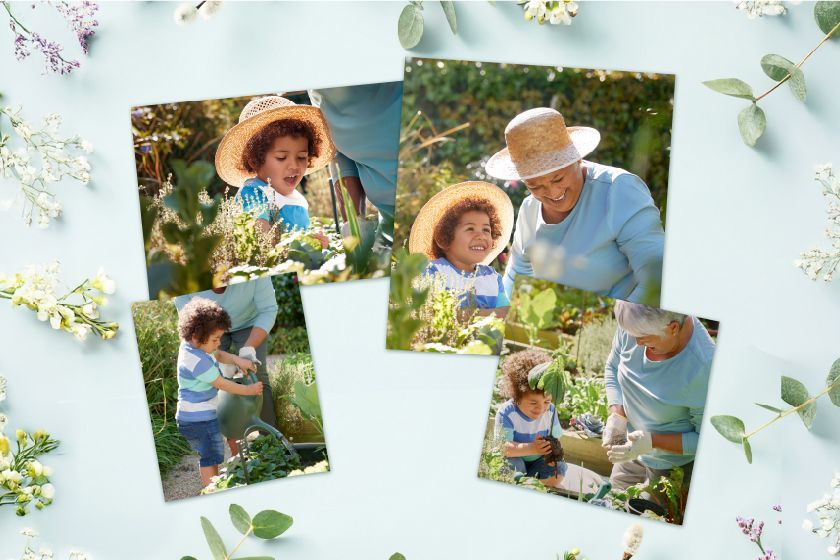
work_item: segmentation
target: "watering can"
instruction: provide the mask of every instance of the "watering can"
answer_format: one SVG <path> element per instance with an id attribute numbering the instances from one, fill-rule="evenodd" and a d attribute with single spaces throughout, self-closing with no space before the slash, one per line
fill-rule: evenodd
<path id="1" fill-rule="evenodd" d="M 263 394 L 253 396 L 237 395 L 220 390 L 217 416 L 222 434 L 229 439 L 245 440 L 247 445 L 246 435 L 255 430 L 270 434 L 282 443 L 293 456 L 297 455 L 297 451 L 284 435 L 274 427 L 259 418 L 263 403 Z M 254 372 L 249 371 L 242 377 L 231 381 L 246 385 L 256 384 L 258 380 Z"/>

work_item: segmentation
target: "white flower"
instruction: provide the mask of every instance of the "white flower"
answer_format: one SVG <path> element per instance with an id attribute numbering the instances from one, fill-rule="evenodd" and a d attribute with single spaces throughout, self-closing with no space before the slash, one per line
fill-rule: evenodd
<path id="1" fill-rule="evenodd" d="M 91 281 L 91 287 L 100 291 L 106 294 L 113 294 L 115 291 L 115 282 L 105 274 L 104 269 L 100 267 L 95 278 Z"/>
<path id="2" fill-rule="evenodd" d="M 26 527 L 20 531 L 20 534 L 28 538 L 34 538 L 38 536 L 38 532 L 33 529 Z"/>
<path id="3" fill-rule="evenodd" d="M 786 14 L 786 9 L 780 0 L 736 0 L 736 9 L 745 12 L 749 19 L 754 19 L 765 15 L 774 16 Z"/>
<path id="4" fill-rule="evenodd" d="M 834 488 L 840 488 L 840 472 L 836 473 L 835 473 L 834 477 L 831 482 L 831 487 Z"/>
<path id="5" fill-rule="evenodd" d="M 632 524 L 625 532 L 623 537 L 625 553 L 632 555 L 636 554 L 643 538 L 643 529 L 641 525 L 637 524 Z"/>
<path id="6" fill-rule="evenodd" d="M 43 472 L 43 467 L 41 463 L 36 460 L 32 460 L 34 461 L 29 462 L 28 467 L 33 476 L 40 476 Z"/>
<path id="7" fill-rule="evenodd" d="M 838 556 L 836 555 L 840 555 L 840 547 L 838 546 L 829 546 L 827 549 L 828 554 Z"/>
<path id="8" fill-rule="evenodd" d="M 54 484 L 48 483 L 41 486 L 41 496 L 49 500 L 53 500 L 55 493 L 55 489 Z"/>
<path id="9" fill-rule="evenodd" d="M 812 531 L 814 527 L 812 522 L 808 519 L 804 519 L 802 523 L 802 528 L 806 531 Z"/>
<path id="10" fill-rule="evenodd" d="M 91 326 L 86 324 L 77 324 L 73 326 L 72 332 L 79 341 L 84 341 L 92 330 Z"/>
<path id="11" fill-rule="evenodd" d="M 52 467 L 46 466 L 47 465 L 43 466 L 43 475 L 47 477 L 48 477 L 52 476 L 53 472 L 53 471 Z"/>
<path id="12" fill-rule="evenodd" d="M 198 13 L 205 19 L 209 19 L 213 17 L 221 8 L 223 2 L 216 0 L 206 0 L 198 9 Z"/>
<path id="13" fill-rule="evenodd" d="M 196 19 L 198 11 L 193 3 L 187 2 L 181 4 L 175 9 L 174 16 L 174 20 L 176 24 L 181 25 L 192 23 Z"/>
<path id="14" fill-rule="evenodd" d="M 81 140 L 80 147 L 85 153 L 92 153 L 93 149 L 93 147 L 91 143 L 86 140 Z"/>

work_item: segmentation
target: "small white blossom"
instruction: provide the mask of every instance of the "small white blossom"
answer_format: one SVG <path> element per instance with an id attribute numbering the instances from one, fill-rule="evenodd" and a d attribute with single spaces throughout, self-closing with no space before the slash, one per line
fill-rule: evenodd
<path id="1" fill-rule="evenodd" d="M 198 9 L 198 13 L 205 19 L 209 19 L 213 17 L 221 8 L 223 2 L 216 0 L 206 0 Z"/>
<path id="2" fill-rule="evenodd" d="M 173 15 L 175 23 L 179 25 L 185 25 L 195 21 L 198 13 L 195 4 L 188 2 L 178 4 Z"/>
<path id="3" fill-rule="evenodd" d="M 20 531 L 20 534 L 28 538 L 34 538 L 38 536 L 38 532 L 33 529 L 26 527 Z"/>
<path id="4" fill-rule="evenodd" d="M 781 0 L 735 0 L 736 9 L 745 13 L 749 19 L 753 19 L 767 15 L 770 16 L 784 15 L 787 11 Z"/>

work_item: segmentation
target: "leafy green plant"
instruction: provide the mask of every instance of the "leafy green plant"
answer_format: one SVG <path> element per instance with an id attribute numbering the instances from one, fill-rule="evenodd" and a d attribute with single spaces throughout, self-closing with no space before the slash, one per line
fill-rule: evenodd
<path id="1" fill-rule="evenodd" d="M 520 292 L 519 301 L 517 307 L 517 317 L 524 322 L 527 330 L 530 344 L 535 346 L 538 342 L 538 336 L 539 330 L 545 329 L 551 323 L 557 302 L 557 295 L 553 289 L 547 288 L 533 294 L 527 291 Z"/>
<path id="2" fill-rule="evenodd" d="M 601 419 L 605 424 L 609 414 L 603 377 L 576 377 L 571 384 L 567 386 L 566 398 L 562 405 L 558 406 L 558 414 L 561 408 L 567 411 L 572 416 L 577 417 L 585 413 L 589 413 Z"/>
<path id="3" fill-rule="evenodd" d="M 810 430 L 817 411 L 816 401 L 823 395 L 828 395 L 830 401 L 836 406 L 840 406 L 840 358 L 831 365 L 826 381 L 826 388 L 811 397 L 804 384 L 793 378 L 785 376 L 781 376 L 781 399 L 793 407 L 785 410 L 772 405 L 756 403 L 760 407 L 773 412 L 775 416 L 754 430 L 747 432 L 743 420 L 735 416 L 727 415 L 719 415 L 711 417 L 711 423 L 722 436 L 732 442 L 742 446 L 748 462 L 752 464 L 752 449 L 749 440 L 754 435 L 768 427 L 777 421 L 794 413 L 798 414 L 806 428 Z"/>
<path id="4" fill-rule="evenodd" d="M 213 478 L 211 483 L 201 493 L 213 493 L 217 491 L 260 482 L 287 477 L 291 471 L 302 468 L 301 461 L 299 455 L 290 453 L 284 444 L 271 435 L 260 435 L 249 444 L 249 450 L 244 460 L 238 455 L 230 459 L 222 468 L 219 475 Z"/>
<path id="5" fill-rule="evenodd" d="M 410 254 L 404 249 L 398 249 L 394 254 L 395 263 L 391 276 L 389 314 L 387 330 L 387 349 L 410 350 L 412 342 L 418 330 L 422 327 L 423 323 L 416 315 L 426 302 L 429 294 L 429 286 L 415 286 L 414 281 L 426 268 L 428 261 L 424 255 L 418 254 Z"/>
<path id="6" fill-rule="evenodd" d="M 203 531 L 214 560 L 232 560 L 235 554 L 250 535 L 266 540 L 271 540 L 285 533 L 293 524 L 293 517 L 274 510 L 262 510 L 252 518 L 241 505 L 231 504 L 229 508 L 229 515 L 233 526 L 243 536 L 240 540 L 229 552 L 220 535 L 211 522 L 204 515 L 200 518 Z M 274 560 L 273 557 L 263 556 L 246 558 L 241 556 L 239 560 Z M 197 560 L 192 556 L 183 556 L 180 560 Z"/>
<path id="7" fill-rule="evenodd" d="M 398 34 L 401 45 L 405 49 L 410 49 L 416 46 L 420 41 L 424 33 L 423 0 L 412 0 L 404 8 L 399 16 L 398 25 Z M 454 2 L 451 0 L 440 0 L 440 4 L 443 10 L 450 28 L 453 34 L 457 34 L 457 21 Z"/>
<path id="8" fill-rule="evenodd" d="M 294 384 L 294 390 L 292 394 L 289 398 L 290 402 L 294 405 L 307 420 L 313 424 L 323 437 L 323 421 L 317 388 L 314 382 L 310 383 L 305 383 L 297 380 Z"/>
<path id="9" fill-rule="evenodd" d="M 737 78 L 729 78 L 706 81 L 702 83 L 716 92 L 750 101 L 750 104 L 740 111 L 737 118 L 739 129 L 744 143 L 753 148 L 766 129 L 766 115 L 758 104 L 765 97 L 787 82 L 794 96 L 800 101 L 804 102 L 806 97 L 806 87 L 804 73 L 801 68 L 804 63 L 820 46 L 831 38 L 840 28 L 840 1 L 818 1 L 814 6 L 814 15 L 817 25 L 825 35 L 815 47 L 796 64 L 781 55 L 775 54 L 768 54 L 761 58 L 761 67 L 765 74 L 777 83 L 764 92 L 756 96 L 751 85 Z"/>
<path id="10" fill-rule="evenodd" d="M 298 326 L 289 328 L 280 327 L 272 330 L 269 336 L 268 349 L 268 354 L 291 354 L 308 353 L 310 349 L 308 337 L 308 333 L 305 326 Z"/>
<path id="11" fill-rule="evenodd" d="M 367 275 L 386 266 L 389 251 L 374 251 L 377 234 L 377 227 L 363 227 L 364 224 L 370 226 L 371 222 L 361 222 L 347 190 L 339 175 L 339 182 L 342 199 L 346 214 L 349 236 L 343 238 L 343 244 L 346 262 L 352 268 L 354 272 L 362 276 Z"/>

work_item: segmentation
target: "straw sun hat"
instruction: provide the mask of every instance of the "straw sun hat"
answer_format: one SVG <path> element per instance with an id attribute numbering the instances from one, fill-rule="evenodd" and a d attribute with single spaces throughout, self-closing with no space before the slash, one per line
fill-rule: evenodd
<path id="1" fill-rule="evenodd" d="M 409 239 L 409 252 L 425 254 L 430 260 L 436 258 L 433 251 L 434 233 L 436 226 L 450 208 L 465 199 L 473 198 L 486 200 L 490 205 L 494 207 L 499 218 L 501 227 L 501 237 L 496 240 L 496 244 L 494 248 L 481 263 L 486 265 L 493 261 L 504 249 L 512 233 L 514 222 L 514 215 L 512 203 L 507 194 L 495 185 L 482 181 L 467 181 L 450 186 L 431 197 L 421 209 L 412 227 Z"/>
<path id="2" fill-rule="evenodd" d="M 514 117 L 507 126 L 505 130 L 506 147 L 492 156 L 485 165 L 486 172 L 496 178 L 507 180 L 522 180 L 541 176 L 569 166 L 594 150 L 600 140 L 600 133 L 594 128 L 577 126 L 566 127 L 563 116 L 554 109 L 542 107 L 528 110 Z"/>
<path id="3" fill-rule="evenodd" d="M 320 109 L 309 105 L 299 105 L 288 99 L 278 96 L 267 96 L 251 100 L 242 111 L 238 123 L 225 134 L 216 152 L 215 165 L 218 175 L 229 185 L 241 187 L 247 179 L 253 176 L 254 172 L 249 172 L 242 166 L 242 154 L 249 140 L 269 123 L 287 118 L 302 121 L 310 125 L 314 131 L 316 142 L 320 141 L 319 155 L 311 159 L 304 175 L 308 174 L 327 165 L 334 158 L 335 150 L 327 123 Z"/>

